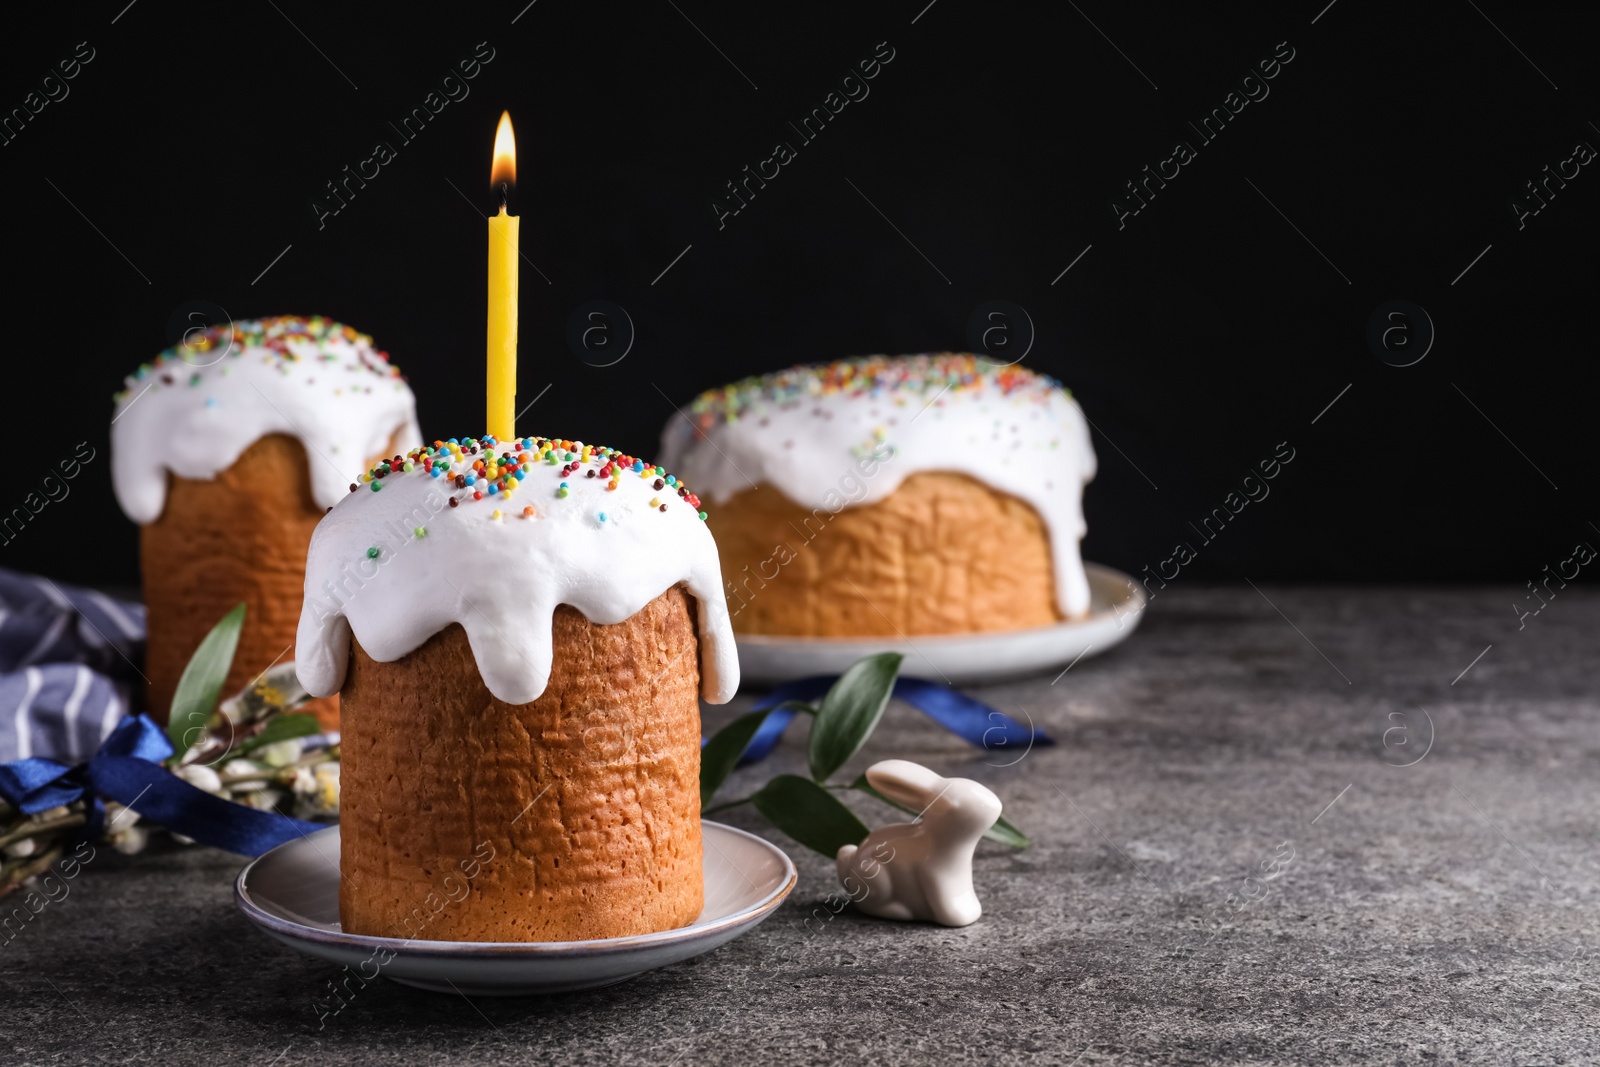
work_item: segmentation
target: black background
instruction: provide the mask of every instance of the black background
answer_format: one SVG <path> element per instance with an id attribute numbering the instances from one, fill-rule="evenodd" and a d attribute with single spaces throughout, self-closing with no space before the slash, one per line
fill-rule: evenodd
<path id="1" fill-rule="evenodd" d="M 1025 307 L 1038 333 L 1025 362 L 1068 383 L 1095 424 L 1101 474 L 1088 491 L 1086 556 L 1136 572 L 1165 558 L 1180 538 L 1202 549 L 1185 576 L 1331 580 L 1531 579 L 1585 538 L 1599 543 L 1590 374 L 1599 168 L 1589 165 L 1520 230 L 1507 202 L 1582 139 L 1597 146 L 1593 16 L 1492 3 L 1406 4 L 1318 0 L 1253 8 L 1101 3 L 1001 6 L 958 0 L 785 6 L 704 3 L 343 5 L 338 11 L 294 0 L 228 6 L 115 1 L 8 18 L 0 55 L 0 110 L 18 107 L 42 75 L 86 40 L 96 56 L 0 155 L 7 271 L 4 409 L 12 443 L 0 510 L 19 505 L 47 468 L 86 438 L 100 457 L 0 552 L 0 564 L 82 582 L 134 582 L 136 536 L 111 497 L 106 427 L 119 377 L 176 339 L 171 316 L 188 301 L 208 301 L 235 317 L 320 312 L 372 334 L 410 377 L 429 437 L 482 430 L 485 224 L 489 146 L 502 107 L 518 125 L 523 250 L 550 282 L 523 265 L 520 398 L 548 389 L 518 430 L 605 443 L 649 455 L 673 404 L 741 375 L 851 354 L 965 348 L 969 314 L 991 298 Z M 709 201 L 778 140 L 883 40 L 895 56 L 819 137 L 720 231 Z M 1295 57 L 1194 161 L 1121 230 L 1108 202 L 1171 146 L 1283 41 Z M 565 343 L 568 314 L 591 298 L 620 303 L 638 329 L 630 355 L 613 367 L 586 366 Z M 1394 298 L 1426 307 L 1438 338 L 1422 363 L 1386 366 L 1365 342 L 1370 312 Z M 1190 528 L 1283 440 L 1296 452 L 1270 493 L 1204 547 Z M 389 129 L 481 42 L 495 57 L 410 145 Z M 382 138 L 398 156 L 320 231 L 310 203 Z"/>

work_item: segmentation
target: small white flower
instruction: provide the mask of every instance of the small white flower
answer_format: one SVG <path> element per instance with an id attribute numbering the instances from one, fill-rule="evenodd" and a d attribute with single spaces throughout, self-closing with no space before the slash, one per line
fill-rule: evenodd
<path id="1" fill-rule="evenodd" d="M 300 682 L 297 676 L 294 663 L 290 661 L 279 665 L 268 672 L 265 680 L 275 688 L 281 698 L 281 707 L 286 711 L 291 711 L 309 699 L 309 694 Z"/>
<path id="2" fill-rule="evenodd" d="M 188 764 L 177 769 L 174 773 L 183 780 L 206 792 L 216 795 L 225 795 L 220 777 L 211 767 L 197 764 Z"/>
<path id="3" fill-rule="evenodd" d="M 290 711 L 306 701 L 309 696 L 299 682 L 292 662 L 274 667 L 245 690 L 223 701 L 219 708 L 222 716 L 232 723 L 241 724 L 267 717 L 276 712 Z M 231 368 L 224 367 L 224 372 Z"/>
<path id="4" fill-rule="evenodd" d="M 304 748 L 302 738 L 292 738 L 264 746 L 256 752 L 256 757 L 270 767 L 284 767 L 296 762 L 301 756 Z"/>
<path id="5" fill-rule="evenodd" d="M 296 812 L 301 818 L 337 817 L 339 813 L 340 793 L 340 762 L 330 761 L 315 766 L 303 774 L 297 773 L 294 785 Z"/>
<path id="6" fill-rule="evenodd" d="M 106 826 L 111 832 L 133 826 L 139 821 L 140 815 L 137 811 L 126 807 L 114 801 L 108 801 L 105 806 Z"/>
<path id="7" fill-rule="evenodd" d="M 236 798 L 237 802 L 257 810 L 266 811 L 274 810 L 276 806 L 282 799 L 284 795 L 282 790 L 271 788 L 266 788 L 243 794 Z"/>
<path id="8" fill-rule="evenodd" d="M 141 852 L 148 842 L 148 832 L 144 827 L 132 826 L 117 830 L 109 836 L 108 841 L 115 850 L 126 855 L 131 855 Z"/>
<path id="9" fill-rule="evenodd" d="M 231 785 L 235 783 L 241 778 L 259 775 L 268 769 L 265 765 L 248 758 L 235 758 L 224 763 L 217 769 L 221 783 L 225 785 Z"/>
<path id="10" fill-rule="evenodd" d="M 33 838 L 25 838 L 4 846 L 5 855 L 15 858 L 30 856 L 39 851 L 37 839 Z"/>

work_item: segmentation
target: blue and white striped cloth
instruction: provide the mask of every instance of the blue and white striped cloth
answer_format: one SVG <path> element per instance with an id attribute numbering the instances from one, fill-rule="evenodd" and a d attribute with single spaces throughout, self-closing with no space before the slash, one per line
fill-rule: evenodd
<path id="1" fill-rule="evenodd" d="M 26 575 L 0 568 L 0 763 L 36 756 L 73 764 L 92 755 L 129 710 L 130 687 L 141 679 L 146 617 L 142 605 L 120 601 L 96 591 L 59 584 L 43 576 Z"/>

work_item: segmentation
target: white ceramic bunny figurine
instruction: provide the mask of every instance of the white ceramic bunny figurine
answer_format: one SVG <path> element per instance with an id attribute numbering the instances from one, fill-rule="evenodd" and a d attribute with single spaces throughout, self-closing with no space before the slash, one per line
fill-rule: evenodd
<path id="1" fill-rule="evenodd" d="M 972 859 L 978 839 L 998 820 L 1003 806 L 997 796 L 978 782 L 962 778 L 945 778 L 918 764 L 903 760 L 886 760 L 871 766 L 866 772 L 868 783 L 891 800 L 921 813 L 915 822 L 888 825 L 872 831 L 860 845 L 844 845 L 836 855 L 837 872 L 844 888 L 860 910 L 879 917 L 898 920 L 926 920 L 953 927 L 970 925 L 983 912 L 972 882 Z"/>

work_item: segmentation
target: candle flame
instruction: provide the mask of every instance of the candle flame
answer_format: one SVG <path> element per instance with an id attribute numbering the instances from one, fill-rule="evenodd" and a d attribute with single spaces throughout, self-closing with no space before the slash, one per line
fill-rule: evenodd
<path id="1" fill-rule="evenodd" d="M 500 186 L 503 182 L 514 186 L 516 179 L 515 140 L 509 113 L 504 110 L 499 120 L 494 142 L 491 172 L 491 186 Z"/>

